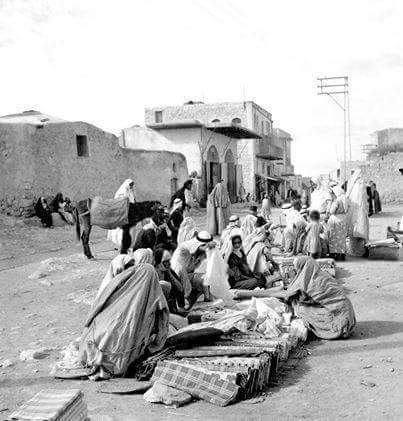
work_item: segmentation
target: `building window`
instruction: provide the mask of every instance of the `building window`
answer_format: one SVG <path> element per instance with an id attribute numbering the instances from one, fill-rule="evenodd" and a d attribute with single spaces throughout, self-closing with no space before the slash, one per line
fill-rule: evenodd
<path id="1" fill-rule="evenodd" d="M 156 111 L 155 114 L 155 123 L 162 123 L 163 119 L 162 118 L 162 111 Z"/>
<path id="2" fill-rule="evenodd" d="M 77 153 L 78 156 L 81 157 L 87 157 L 89 156 L 88 143 L 87 136 L 85 135 L 76 135 Z"/>
<path id="3" fill-rule="evenodd" d="M 214 119 L 210 122 L 214 123 L 218 123 L 221 121 L 218 119 Z"/>
<path id="4" fill-rule="evenodd" d="M 173 163 L 172 166 L 172 171 L 175 172 L 176 172 L 176 163 Z"/>
<path id="5" fill-rule="evenodd" d="M 264 121 L 262 121 L 261 124 L 261 134 L 265 134 Z"/>
<path id="6" fill-rule="evenodd" d="M 237 125 L 241 124 L 241 119 L 239 118 L 235 118 L 233 119 L 232 120 L 232 124 Z"/>
<path id="7" fill-rule="evenodd" d="M 267 169 L 267 176 L 270 176 L 270 171 L 271 173 L 270 168 L 270 167 L 268 164 Z"/>

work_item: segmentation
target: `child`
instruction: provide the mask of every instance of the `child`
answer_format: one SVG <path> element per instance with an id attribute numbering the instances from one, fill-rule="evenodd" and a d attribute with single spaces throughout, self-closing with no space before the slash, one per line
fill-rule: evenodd
<path id="1" fill-rule="evenodd" d="M 309 213 L 310 221 L 306 228 L 306 235 L 304 247 L 306 253 L 310 256 L 315 259 L 320 258 L 322 250 L 320 234 L 323 232 L 323 228 L 320 223 L 320 212 L 314 210 Z"/>

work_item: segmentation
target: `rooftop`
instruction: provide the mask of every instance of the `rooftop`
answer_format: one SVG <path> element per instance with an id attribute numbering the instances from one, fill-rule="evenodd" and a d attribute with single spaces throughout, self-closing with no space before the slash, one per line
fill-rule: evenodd
<path id="1" fill-rule="evenodd" d="M 42 125 L 48 123 L 59 123 L 67 121 L 60 118 L 41 113 L 40 111 L 32 110 L 28 110 L 30 111 L 25 111 L 21 113 L 12 114 L 3 116 L 0 117 L 0 123 L 25 124 L 31 124 L 38 125 L 38 124 Z"/>
<path id="2" fill-rule="evenodd" d="M 240 125 L 235 124 L 221 123 L 215 123 L 207 125 L 202 124 L 199 120 L 185 120 L 183 121 L 178 121 L 163 123 L 158 123 L 147 125 L 147 127 L 156 130 L 184 129 L 193 128 L 199 128 L 203 127 L 213 132 L 218 133 L 231 138 L 238 139 L 259 139 L 261 138 L 258 134 L 251 130 L 247 128 Z"/>

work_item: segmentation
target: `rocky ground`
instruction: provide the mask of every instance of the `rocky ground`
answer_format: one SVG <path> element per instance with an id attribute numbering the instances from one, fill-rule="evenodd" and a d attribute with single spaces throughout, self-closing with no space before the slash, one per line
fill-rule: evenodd
<path id="1" fill-rule="evenodd" d="M 62 381 L 53 379 L 49 374 L 50 368 L 58 359 L 62 348 L 80 335 L 84 319 L 89 309 L 88 305 L 105 272 L 111 258 L 116 254 L 103 231 L 96 228 L 92 234 L 92 245 L 97 258 L 90 262 L 82 256 L 80 245 L 75 242 L 73 229 L 69 227 L 49 229 L 39 228 L 32 219 L 28 225 L 19 219 L 0 216 L 0 420 L 7 418 L 15 408 L 44 388 L 82 388 L 92 420 L 110 420 L 187 419 L 191 420 L 252 419 L 300 419 L 333 420 L 338 419 L 403 420 L 403 262 L 370 261 L 363 259 L 352 259 L 339 265 L 337 276 L 344 285 L 355 307 L 358 323 L 353 337 L 349 340 L 331 341 L 313 341 L 307 344 L 309 354 L 307 358 L 291 362 L 284 368 L 278 384 L 259 402 L 243 402 L 224 408 L 198 402 L 176 409 L 146 403 L 141 395 L 119 396 L 98 393 L 98 384 L 87 381 Z M 370 219 L 372 239 L 385 238 L 386 227 L 400 220 L 402 209 L 386 207 L 385 212 Z M 42 350 L 42 358 L 22 361 L 19 355 L 25 350 Z M 198 211 L 195 216 L 201 228 L 203 224 L 204 214 Z"/>

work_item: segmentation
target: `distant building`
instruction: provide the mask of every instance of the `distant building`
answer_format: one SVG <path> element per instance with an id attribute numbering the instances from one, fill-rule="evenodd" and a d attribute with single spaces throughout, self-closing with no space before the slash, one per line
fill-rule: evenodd
<path id="1" fill-rule="evenodd" d="M 243 169 L 238 160 L 240 139 L 256 139 L 260 136 L 239 124 L 217 122 L 208 124 L 204 124 L 196 120 L 186 120 L 147 124 L 148 128 L 156 131 L 165 138 L 169 139 L 173 143 L 168 147 L 173 147 L 184 154 L 187 160 L 189 171 L 197 173 L 201 180 L 202 186 L 202 193 L 199 199 L 205 199 L 207 195 L 220 180 L 225 181 L 232 202 L 236 202 Z"/>
<path id="2" fill-rule="evenodd" d="M 36 111 L 27 112 L 0 117 L 0 211 L 19 216 L 27 203 L 41 196 L 55 195 L 59 191 L 74 200 L 97 196 L 111 197 L 126 178 L 134 178 L 138 200 L 159 200 L 167 204 L 171 194 L 172 179 L 176 179 L 179 186 L 189 177 L 185 156 L 177 152 L 135 150 L 120 147 L 117 137 L 85 122 L 72 122 L 42 114 Z"/>
<path id="3" fill-rule="evenodd" d="M 207 127 L 215 124 L 234 127 L 239 126 L 259 136 L 246 137 L 237 141 L 237 164 L 242 167 L 242 180 L 246 191 L 254 195 L 259 199 L 263 192 L 268 192 L 273 189 L 280 189 L 285 190 L 285 185 L 281 187 L 284 180 L 280 175 L 284 172 L 294 174 L 290 159 L 290 147 L 291 135 L 279 129 L 273 130 L 272 114 L 252 101 L 205 104 L 201 102 L 189 102 L 179 106 L 166 106 L 149 108 L 145 109 L 145 125 L 156 130 L 159 124 L 168 124 L 190 120 L 197 121 Z M 287 163 L 285 168 L 281 168 L 285 159 Z M 166 131 L 163 136 L 169 137 Z"/>

